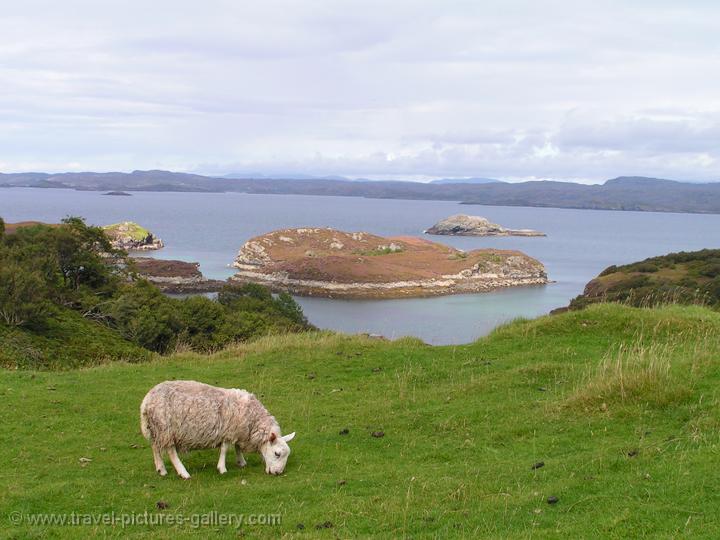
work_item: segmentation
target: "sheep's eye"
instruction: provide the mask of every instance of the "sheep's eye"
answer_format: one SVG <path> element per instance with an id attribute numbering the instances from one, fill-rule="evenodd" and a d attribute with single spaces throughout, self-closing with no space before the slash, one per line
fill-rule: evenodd
<path id="1" fill-rule="evenodd" d="M 279 458 L 280 456 L 281 458 L 281 453 L 279 452 L 274 452 L 275 456 Z"/>

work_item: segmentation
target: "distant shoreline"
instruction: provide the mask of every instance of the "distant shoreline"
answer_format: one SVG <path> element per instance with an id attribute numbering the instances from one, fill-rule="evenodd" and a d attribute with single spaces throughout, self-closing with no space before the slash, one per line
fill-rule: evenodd
<path id="1" fill-rule="evenodd" d="M 461 198 L 397 196 L 392 195 L 384 196 L 369 194 L 341 193 L 326 193 L 311 191 L 292 190 L 262 191 L 234 189 L 212 190 L 182 189 L 182 186 L 173 186 L 172 190 L 165 186 L 160 188 L 150 187 L 122 188 L 129 196 L 133 193 L 182 193 L 205 194 L 240 193 L 252 195 L 289 195 L 358 198 L 382 200 L 431 201 L 453 202 L 461 205 L 474 206 L 534 208 L 552 208 L 574 210 L 584 210 L 630 212 L 711 215 L 720 214 L 720 200 L 717 208 L 707 209 L 686 209 L 634 206 L 627 205 L 622 207 L 595 205 L 535 203 L 528 201 L 508 201 L 490 202 L 468 201 Z M 0 183 L 0 191 L 4 188 L 16 188 L 86 192 L 92 192 L 107 195 L 108 188 L 90 188 L 66 186 L 48 186 L 10 185 Z M 718 191 L 720 196 L 720 183 L 717 183 Z M 710 184 L 686 184 L 705 186 Z M 447 184 L 438 184 L 435 186 L 447 186 Z M 506 184 L 510 185 L 522 185 L 520 184 Z"/>

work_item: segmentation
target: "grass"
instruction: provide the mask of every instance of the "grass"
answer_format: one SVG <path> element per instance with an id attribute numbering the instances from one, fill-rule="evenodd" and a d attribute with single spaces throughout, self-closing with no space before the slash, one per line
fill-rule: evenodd
<path id="1" fill-rule="evenodd" d="M 8 414 L 3 420 L 0 480 L 0 507 L 7 513 L 142 513 L 189 516 L 215 511 L 222 514 L 278 514 L 279 525 L 131 525 L 43 526 L 2 522 L 3 534 L 12 538 L 74 538 L 80 535 L 143 538 L 203 538 L 211 534 L 226 538 L 343 538 L 376 536 L 387 538 L 720 538 L 720 501 L 716 478 L 720 446 L 719 359 L 720 314 L 699 306 L 646 309 L 600 304 L 584 310 L 530 321 L 518 320 L 467 346 L 432 347 L 410 338 L 393 342 L 325 333 L 269 337 L 209 356 L 181 354 L 142 364 L 117 363 L 67 372 L 0 372 L 0 397 Z M 286 431 L 297 431 L 286 473 L 278 478 L 265 475 L 258 456 L 249 456 L 246 470 L 231 465 L 223 477 L 215 469 L 217 451 L 194 452 L 182 458 L 193 479 L 161 478 L 154 473 L 150 449 L 139 433 L 138 406 L 145 392 L 157 382 L 172 378 L 197 380 L 228 387 L 244 387 L 258 394 Z"/>
<path id="2" fill-rule="evenodd" d="M 127 237 L 137 242 L 142 242 L 150 235 L 150 231 L 136 223 L 132 222 L 123 222 L 104 226 L 103 229 L 112 235 L 119 235 L 123 237 Z"/>

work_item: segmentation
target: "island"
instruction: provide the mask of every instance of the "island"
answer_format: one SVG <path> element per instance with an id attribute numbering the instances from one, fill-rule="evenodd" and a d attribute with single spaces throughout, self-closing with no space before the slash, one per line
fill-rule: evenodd
<path id="1" fill-rule="evenodd" d="M 109 196 L 119 196 L 128 197 L 132 196 L 131 194 L 123 191 L 111 191 L 106 193 L 102 195 Z"/>
<path id="2" fill-rule="evenodd" d="M 479 216 L 470 216 L 462 214 L 458 214 L 449 217 L 437 223 L 425 231 L 426 234 L 437 235 L 480 236 L 520 236 L 533 237 L 546 236 L 545 233 L 529 229 L 508 229 L 500 225 L 491 222 L 486 218 Z"/>
<path id="3" fill-rule="evenodd" d="M 157 259 L 148 257 L 132 257 L 131 261 L 138 276 L 148 280 L 165 293 L 182 294 L 213 292 L 219 291 L 226 283 L 225 281 L 208 279 L 201 272 L 199 263 L 174 260 Z"/>
<path id="4" fill-rule="evenodd" d="M 328 228 L 297 228 L 276 231 L 250 239 L 239 250 L 233 265 L 238 271 L 230 280 L 244 283 L 251 282 L 299 295 L 338 298 L 399 298 L 484 292 L 503 287 L 548 284 L 547 272 L 540 262 L 518 251 L 490 249 L 482 249 L 465 252 L 446 245 L 415 237 L 396 237 L 386 238 L 364 232 L 345 232 Z"/>
<path id="5" fill-rule="evenodd" d="M 141 251 L 161 249 L 164 245 L 162 240 L 143 227 L 136 223 L 128 221 L 124 222 L 108 225 L 102 227 L 113 245 L 117 249 L 122 249 L 128 251 Z"/>
<path id="6" fill-rule="evenodd" d="M 4 223 L 4 234 L 11 235 L 16 233 L 18 229 L 25 227 L 30 227 L 40 225 L 44 225 L 52 227 L 56 227 L 56 224 L 50 224 L 38 221 L 23 221 L 15 223 L 10 223 L 8 222 Z"/>

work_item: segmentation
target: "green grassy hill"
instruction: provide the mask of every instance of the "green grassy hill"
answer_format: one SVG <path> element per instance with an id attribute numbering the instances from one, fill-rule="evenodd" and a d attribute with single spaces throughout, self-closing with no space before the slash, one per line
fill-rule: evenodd
<path id="1" fill-rule="evenodd" d="M 2 429 L 0 507 L 21 525 L 2 521 L 3 535 L 19 538 L 73 538 L 91 535 L 142 538 L 206 537 L 210 531 L 227 538 L 348 538 L 352 537 L 563 538 L 720 538 L 720 496 L 718 492 L 720 345 L 720 314 L 704 308 L 676 306 L 652 309 L 600 304 L 585 310 L 511 324 L 468 346 L 432 347 L 410 338 L 391 342 L 323 333 L 269 337 L 210 356 L 178 355 L 142 364 L 113 363 L 74 372 L 0 372 L 0 393 L 6 412 Z M 286 432 L 298 431 L 285 475 L 267 476 L 256 455 L 243 470 L 231 465 L 223 477 L 215 469 L 217 451 L 193 452 L 183 459 L 193 479 L 156 476 L 149 446 L 139 433 L 138 406 L 146 391 L 157 382 L 172 378 L 197 380 L 228 387 L 244 387 L 258 394 Z M 232 526 L 144 525 L 30 526 L 24 513 L 97 513 L 182 514 L 280 514 L 281 524 Z"/>
<path id="2" fill-rule="evenodd" d="M 691 304 L 698 304 L 716 307 L 720 306 L 720 249 L 704 249 L 700 251 L 672 253 L 621 266 L 610 266 L 587 284 L 582 295 L 572 300 L 569 309 L 580 309 L 592 303 L 605 302 L 620 302 L 638 307 L 645 307 L 668 303 Z"/>

